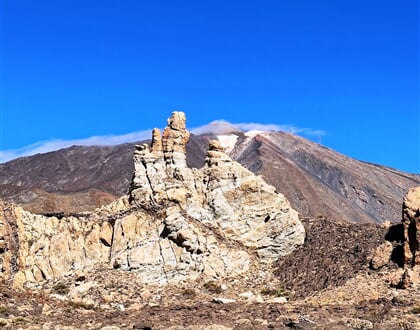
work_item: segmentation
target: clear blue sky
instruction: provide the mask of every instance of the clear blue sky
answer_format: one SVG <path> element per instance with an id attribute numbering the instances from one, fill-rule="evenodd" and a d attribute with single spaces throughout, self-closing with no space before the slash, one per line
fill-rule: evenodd
<path id="1" fill-rule="evenodd" d="M 213 1 L 73 0 L 2 0 L 1 4 L 2 20 L 0 150 L 11 152 L 40 141 L 82 139 L 98 135 L 119 135 L 165 125 L 164 121 L 175 108 L 187 112 L 188 127 L 196 127 L 220 118 L 235 123 L 291 124 L 298 127 L 326 131 L 321 143 L 346 155 L 412 172 L 420 172 L 419 57 L 419 0 L 339 0 Z"/>

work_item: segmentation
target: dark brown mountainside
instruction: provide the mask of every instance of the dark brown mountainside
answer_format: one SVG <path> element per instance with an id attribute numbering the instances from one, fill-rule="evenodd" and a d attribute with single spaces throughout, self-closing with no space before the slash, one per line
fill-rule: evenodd
<path id="1" fill-rule="evenodd" d="M 292 134 L 280 132 L 264 132 L 254 135 L 239 133 L 231 134 L 230 138 L 236 139 L 236 143 L 230 155 L 246 167 L 262 176 L 284 194 L 294 207 L 305 216 L 316 217 L 322 215 L 335 220 L 345 220 L 351 222 L 370 222 L 399 221 L 401 212 L 401 201 L 409 188 L 420 184 L 420 175 L 401 172 L 390 168 L 358 161 L 350 158 L 310 141 Z M 96 146 L 86 147 L 77 146 L 48 153 L 17 159 L 0 165 L 0 198 L 21 204 L 30 210 L 37 212 L 73 212 L 93 209 L 127 192 L 133 169 L 132 156 L 134 149 L 134 143 L 114 146 L 100 147 Z M 202 167 L 209 140 L 215 136 L 192 136 L 187 147 L 187 160 L 190 167 Z"/>
<path id="2" fill-rule="evenodd" d="M 410 187 L 414 187 L 420 184 L 420 175 L 406 173 L 390 168 L 359 161 L 345 156 L 330 149 L 298 136 L 282 132 L 273 132 L 256 135 L 253 139 L 244 141 L 233 150 L 234 158 L 256 173 L 260 174 L 271 184 L 284 194 L 294 207 L 305 216 L 317 217 L 321 215 L 337 220 L 344 219 L 351 222 L 370 222 L 399 221 L 401 214 L 401 201 Z"/>

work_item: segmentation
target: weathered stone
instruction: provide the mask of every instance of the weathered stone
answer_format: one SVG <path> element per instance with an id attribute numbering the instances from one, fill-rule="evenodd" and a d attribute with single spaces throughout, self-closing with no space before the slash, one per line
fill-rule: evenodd
<path id="1" fill-rule="evenodd" d="M 236 300 L 228 298 L 218 297 L 214 298 L 213 298 L 212 302 L 220 304 L 224 304 L 235 303 L 236 301 Z"/>
<path id="2" fill-rule="evenodd" d="M 404 228 L 404 263 L 412 266 L 416 265 L 420 265 L 420 186 L 409 190 L 403 202 L 402 215 L 403 218 L 402 221 Z"/>
<path id="3" fill-rule="evenodd" d="M 149 202 L 163 203 L 167 201 L 175 202 L 193 218 L 201 222 L 216 225 L 230 238 L 239 241 L 249 247 L 256 248 L 260 256 L 267 260 L 274 260 L 283 255 L 291 253 L 298 245 L 303 244 L 305 234 L 304 229 L 298 218 L 297 212 L 291 208 L 289 203 L 282 195 L 275 192 L 275 188 L 269 185 L 262 179 L 232 160 L 224 151 L 218 140 L 210 141 L 205 166 L 199 170 L 194 170 L 181 166 L 173 166 L 178 158 L 173 152 L 175 144 L 178 151 L 182 151 L 182 163 L 185 159 L 185 145 L 189 135 L 185 128 L 185 116 L 175 111 L 169 121 L 163 137 L 163 148 L 165 161 L 154 153 L 151 157 L 147 147 L 135 155 L 135 165 L 136 171 L 134 176 L 130 199 L 135 203 L 139 204 Z M 151 170 L 149 164 L 160 163 L 159 171 Z"/>
<path id="4" fill-rule="evenodd" d="M 276 297 L 271 299 L 267 302 L 272 303 L 279 304 L 283 304 L 287 303 L 287 298 L 285 297 Z"/>
<path id="5" fill-rule="evenodd" d="M 371 260 L 371 264 L 370 264 L 372 269 L 376 270 L 388 264 L 390 260 L 393 248 L 392 244 L 390 242 L 386 241 L 386 242 L 380 245 L 376 248 L 374 252 Z"/>
<path id="6" fill-rule="evenodd" d="M 251 291 L 247 291 L 247 292 L 240 293 L 238 296 L 242 298 L 250 299 L 251 298 L 255 296 Z"/>
<path id="7" fill-rule="evenodd" d="M 153 128 L 152 135 L 151 152 L 155 154 L 161 153 L 163 151 L 162 140 L 161 134 L 159 129 L 157 128 L 155 128 L 154 130 Z"/>
<path id="8" fill-rule="evenodd" d="M 417 286 L 418 285 L 420 281 L 419 272 L 418 266 L 414 268 L 416 269 L 405 269 L 396 287 L 400 289 L 406 289 L 413 286 Z"/>
<path id="9" fill-rule="evenodd" d="M 175 111 L 172 114 L 167 123 L 168 125 L 165 129 L 162 137 L 163 149 L 165 160 L 168 165 L 172 165 L 181 168 L 186 167 L 186 145 L 189 140 L 190 134 L 186 129 L 186 117 L 184 113 Z"/>

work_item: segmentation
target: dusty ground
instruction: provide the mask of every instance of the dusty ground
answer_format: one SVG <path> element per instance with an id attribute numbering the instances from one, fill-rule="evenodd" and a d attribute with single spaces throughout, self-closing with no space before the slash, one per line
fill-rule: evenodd
<path id="1" fill-rule="evenodd" d="M 416 286 L 403 290 L 390 287 L 389 276 L 399 268 L 392 262 L 378 271 L 369 270 L 370 251 L 383 242 L 387 232 L 385 228 L 372 225 L 355 225 L 337 224 L 324 219 L 304 221 L 308 235 L 305 245 L 293 254 L 279 261 L 273 268 L 266 266 L 245 276 L 220 282 L 205 281 L 199 278 L 193 283 L 182 283 L 175 286 L 149 287 L 139 284 L 134 273 L 110 269 L 102 269 L 95 272 L 83 272 L 42 285 L 34 290 L 25 292 L 14 292 L 6 282 L 0 286 L 0 327 L 7 329 L 175 329 L 405 329 L 420 329 L 420 288 Z M 233 299 L 223 303 L 218 298 Z"/>

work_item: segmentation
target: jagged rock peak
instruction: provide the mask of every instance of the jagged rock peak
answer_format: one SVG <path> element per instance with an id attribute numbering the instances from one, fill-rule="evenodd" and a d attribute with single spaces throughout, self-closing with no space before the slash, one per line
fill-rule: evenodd
<path id="1" fill-rule="evenodd" d="M 175 111 L 167 121 L 167 126 L 163 132 L 162 141 L 165 160 L 167 164 L 172 164 L 178 167 L 186 167 L 186 145 L 189 141 L 190 135 L 186 128 L 186 118 L 185 113 L 181 112 Z"/>
<path id="2" fill-rule="evenodd" d="M 146 146 L 139 148 L 134 155 L 135 171 L 130 191 L 130 202 L 139 205 L 163 205 L 168 202 L 174 203 L 192 218 L 201 222 L 214 224 L 226 231 L 227 235 L 231 238 L 242 242 L 247 246 L 255 247 L 261 257 L 271 260 L 292 252 L 294 248 L 303 243 L 305 235 L 304 229 L 298 218 L 297 212 L 291 208 L 289 203 L 283 195 L 275 192 L 275 188 L 267 184 L 262 178 L 255 175 L 230 158 L 225 152 L 219 141 L 210 141 L 204 168 L 198 169 L 191 169 L 186 166 L 185 157 L 185 147 L 189 137 L 189 133 L 185 127 L 185 114 L 180 112 L 174 112 L 168 120 L 168 125 L 165 129 L 162 137 L 163 145 L 163 154 L 155 151 L 155 143 L 159 144 L 160 135 L 156 129 L 153 133 L 151 152 Z"/>
<path id="3" fill-rule="evenodd" d="M 420 185 L 419 187 L 413 188 L 409 190 L 404 200 L 402 210 L 402 221 L 404 228 L 404 263 L 411 266 L 420 265 Z"/>
<path id="4" fill-rule="evenodd" d="M 168 118 L 167 123 L 168 128 L 169 128 L 173 130 L 185 131 L 186 129 L 186 116 L 184 112 L 177 111 L 173 111 L 171 117 Z"/>
<path id="5" fill-rule="evenodd" d="M 158 128 L 154 128 L 152 132 L 152 139 L 151 148 L 151 152 L 157 154 L 162 152 L 163 150 L 161 133 L 159 129 Z"/>

